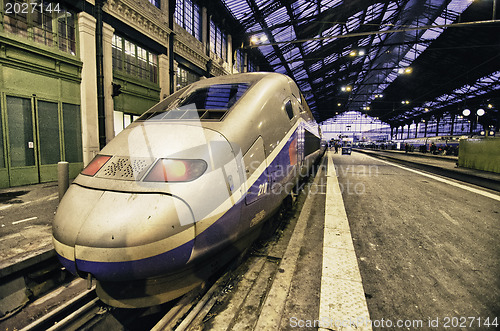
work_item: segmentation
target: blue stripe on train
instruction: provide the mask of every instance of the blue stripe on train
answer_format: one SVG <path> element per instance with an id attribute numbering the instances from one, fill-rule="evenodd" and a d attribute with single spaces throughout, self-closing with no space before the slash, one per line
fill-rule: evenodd
<path id="1" fill-rule="evenodd" d="M 65 258 L 58 254 L 57 255 L 57 256 L 60 262 L 66 269 L 67 270 L 74 275 L 77 276 L 77 274 L 75 262 L 74 260 L 70 260 Z"/>
<path id="2" fill-rule="evenodd" d="M 148 258 L 138 260 L 119 262 L 101 262 L 87 261 L 76 259 L 76 265 L 80 273 L 91 273 L 97 279 L 103 281 L 119 281 L 141 279 L 157 276 L 168 273 L 174 272 L 184 266 L 190 258 L 194 242 L 192 240 L 170 251 Z"/>

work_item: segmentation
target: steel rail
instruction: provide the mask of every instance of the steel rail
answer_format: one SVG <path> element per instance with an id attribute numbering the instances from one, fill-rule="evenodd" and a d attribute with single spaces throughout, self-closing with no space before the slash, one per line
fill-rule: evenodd
<path id="1" fill-rule="evenodd" d="M 98 308 L 97 304 L 99 301 L 94 289 L 80 294 L 56 309 L 43 316 L 20 330 L 23 331 L 48 330 L 58 330 L 65 329 L 72 324 L 76 323 L 77 320 L 83 318 L 83 315 L 88 313 L 90 310 Z"/>

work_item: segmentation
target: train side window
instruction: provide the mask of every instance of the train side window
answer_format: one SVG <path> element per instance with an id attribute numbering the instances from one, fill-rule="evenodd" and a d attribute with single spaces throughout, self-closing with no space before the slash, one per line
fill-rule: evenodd
<path id="1" fill-rule="evenodd" d="M 290 120 L 293 119 L 294 115 L 293 111 L 293 107 L 291 101 L 292 100 L 288 100 L 285 105 L 285 110 Z"/>
<path id="2" fill-rule="evenodd" d="M 299 112 L 301 113 L 305 112 L 305 110 L 302 104 L 302 99 L 300 98 L 296 98 L 297 102 L 299 106 Z"/>

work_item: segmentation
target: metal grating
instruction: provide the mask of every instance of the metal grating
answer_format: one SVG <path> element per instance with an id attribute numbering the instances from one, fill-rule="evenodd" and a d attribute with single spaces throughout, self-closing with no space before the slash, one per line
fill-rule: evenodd
<path id="1" fill-rule="evenodd" d="M 146 171 L 152 164 L 155 160 L 152 158 L 133 158 L 125 157 L 115 156 L 110 160 L 108 161 L 102 169 L 98 172 L 97 177 L 102 178 L 122 180 L 140 180 Z"/>

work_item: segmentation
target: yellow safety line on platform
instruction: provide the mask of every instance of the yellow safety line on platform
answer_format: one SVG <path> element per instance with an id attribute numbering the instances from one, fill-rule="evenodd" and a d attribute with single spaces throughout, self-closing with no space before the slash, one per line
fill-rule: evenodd
<path id="1" fill-rule="evenodd" d="M 371 324 L 361 277 L 357 261 L 347 217 L 331 153 L 328 151 L 327 188 L 327 193 L 325 205 L 325 217 L 323 251 L 323 262 L 321 284 L 319 319 L 320 325 L 319 330 L 372 330 Z"/>

